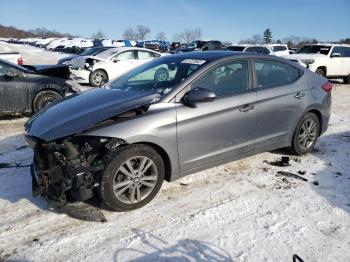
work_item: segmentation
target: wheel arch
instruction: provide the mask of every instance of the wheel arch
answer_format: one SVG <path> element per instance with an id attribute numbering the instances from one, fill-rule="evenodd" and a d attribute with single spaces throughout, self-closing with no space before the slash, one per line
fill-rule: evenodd
<path id="1" fill-rule="evenodd" d="M 34 109 L 34 104 L 35 100 L 40 93 L 47 91 L 52 91 L 57 93 L 62 96 L 62 98 L 64 97 L 64 93 L 60 90 L 59 89 L 54 87 L 56 85 L 48 85 L 50 86 L 45 86 L 37 90 L 36 91 L 33 95 L 32 98 L 31 104 L 31 108 L 32 112 L 36 111 Z"/>
<path id="2" fill-rule="evenodd" d="M 327 67 L 325 66 L 318 66 L 316 70 L 319 69 L 323 70 L 325 74 L 325 78 L 327 75 Z"/>
<path id="3" fill-rule="evenodd" d="M 172 172 L 172 166 L 170 158 L 167 152 L 160 146 L 156 144 L 149 142 L 137 142 L 132 144 L 136 145 L 135 144 L 143 145 L 147 145 L 151 147 L 157 151 L 161 157 L 164 163 L 165 171 L 164 179 L 168 182 L 172 181 L 171 180 Z"/>
<path id="4" fill-rule="evenodd" d="M 96 71 L 103 71 L 105 73 L 107 77 L 107 81 L 109 81 L 109 76 L 107 70 L 105 68 L 99 67 L 100 68 L 94 69 L 94 70 L 90 72 L 89 79 L 90 79 L 91 74 Z"/>

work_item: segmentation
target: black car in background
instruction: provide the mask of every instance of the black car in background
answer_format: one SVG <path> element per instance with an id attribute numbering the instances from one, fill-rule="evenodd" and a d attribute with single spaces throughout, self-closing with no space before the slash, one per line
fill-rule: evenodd
<path id="1" fill-rule="evenodd" d="M 46 106 L 59 100 L 65 96 L 79 91 L 67 81 L 70 74 L 68 66 L 62 65 L 49 65 L 27 66 L 19 66 L 10 62 L 0 59 L 0 115 L 11 114 L 29 114 L 37 112 Z"/>
<path id="2" fill-rule="evenodd" d="M 180 53 L 196 51 L 208 51 L 223 50 L 223 46 L 221 42 L 216 40 L 205 41 L 199 40 L 197 40 L 192 42 L 187 46 L 188 47 L 175 49 L 172 53 Z"/>

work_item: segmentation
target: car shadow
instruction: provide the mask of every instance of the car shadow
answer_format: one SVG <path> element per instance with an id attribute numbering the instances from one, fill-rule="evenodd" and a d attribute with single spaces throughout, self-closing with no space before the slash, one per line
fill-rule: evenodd
<path id="1" fill-rule="evenodd" d="M 305 172 L 309 179 L 316 182 L 317 185 L 313 184 L 312 186 L 315 191 L 329 202 L 333 206 L 340 208 L 349 213 L 350 213 L 350 130 L 338 133 L 330 134 L 325 134 L 318 139 L 314 152 L 311 153 L 315 158 L 313 164 L 322 166 L 321 170 L 308 172 L 308 170 L 300 170 L 301 172 Z M 289 149 L 285 148 L 272 151 L 270 153 L 282 156 L 290 157 L 290 159 L 298 159 L 298 161 L 304 161 L 302 156 L 291 155 Z M 279 170 L 283 171 L 282 165 Z"/>
<path id="2" fill-rule="evenodd" d="M 226 250 L 207 242 L 197 240 L 187 239 L 178 240 L 175 244 L 171 244 L 157 236 L 139 229 L 132 229 L 135 238 L 139 239 L 139 248 L 124 248 L 116 251 L 113 257 L 113 261 L 131 261 L 136 262 L 153 261 L 203 261 L 201 262 L 210 261 L 223 261 L 232 262 L 233 260 Z"/>

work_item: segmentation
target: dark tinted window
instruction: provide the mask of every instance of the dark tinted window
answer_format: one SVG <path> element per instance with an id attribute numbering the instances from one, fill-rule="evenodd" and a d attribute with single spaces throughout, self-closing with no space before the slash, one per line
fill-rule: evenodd
<path id="1" fill-rule="evenodd" d="M 350 57 L 350 47 L 343 47 L 343 53 L 344 57 Z"/>
<path id="2" fill-rule="evenodd" d="M 314 54 L 321 54 L 328 55 L 329 52 L 331 48 L 331 46 L 315 45 L 306 45 L 297 51 L 296 53 Z"/>
<path id="3" fill-rule="evenodd" d="M 211 69 L 197 80 L 192 83 L 192 88 L 200 87 L 209 89 L 213 91 L 217 96 L 222 96 L 234 93 L 246 91 L 248 88 L 248 82 L 249 76 L 248 65 L 247 61 L 232 61 L 215 67 Z"/>
<path id="4" fill-rule="evenodd" d="M 279 51 L 284 51 L 288 49 L 284 46 L 273 46 L 273 51 L 276 51 L 274 52 Z"/>
<path id="5" fill-rule="evenodd" d="M 227 50 L 232 51 L 238 51 L 242 52 L 245 48 L 244 46 L 231 46 L 227 47 Z"/>
<path id="6" fill-rule="evenodd" d="M 286 64 L 277 62 L 269 61 L 258 60 L 254 62 L 255 71 L 256 69 L 257 83 L 259 88 L 266 88 L 275 86 L 286 85 L 294 81 L 300 77 L 300 71 L 293 67 Z"/>
<path id="7" fill-rule="evenodd" d="M 345 56 L 343 54 L 343 48 L 340 46 L 335 46 L 332 50 L 332 55 L 336 53 L 340 54 L 341 57 Z"/>
<path id="8" fill-rule="evenodd" d="M 255 53 L 264 54 L 268 54 L 270 53 L 268 49 L 264 47 L 249 47 L 244 51 L 247 52 Z"/>
<path id="9" fill-rule="evenodd" d="M 11 67 L 5 64 L 1 63 L 0 64 L 0 77 L 1 77 L 5 76 L 7 72 L 11 69 Z"/>

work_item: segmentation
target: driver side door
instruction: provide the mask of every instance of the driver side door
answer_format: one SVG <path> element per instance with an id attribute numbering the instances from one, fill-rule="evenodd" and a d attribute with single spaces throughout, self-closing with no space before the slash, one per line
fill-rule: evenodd
<path id="1" fill-rule="evenodd" d="M 203 166 L 222 160 L 229 160 L 233 157 L 254 151 L 254 141 L 257 116 L 256 104 L 257 100 L 256 93 L 251 87 L 252 80 L 249 68 L 249 64 L 247 60 L 233 60 L 215 66 L 202 75 L 191 83 L 191 88 L 205 88 L 214 92 L 216 96 L 215 100 L 211 102 L 204 102 L 196 103 L 193 108 L 187 106 L 181 103 L 176 103 L 177 119 L 178 151 L 179 156 L 180 172 L 185 172 L 190 170 L 194 170 Z"/>
<path id="2" fill-rule="evenodd" d="M 129 51 L 124 51 L 119 53 L 113 57 L 112 57 L 110 65 L 110 70 L 108 71 L 108 75 L 110 80 L 119 76 L 132 69 L 137 66 L 135 51 L 131 50 L 127 50 Z"/>
<path id="3" fill-rule="evenodd" d="M 25 83 L 22 78 L 23 78 L 23 73 L 7 64 L 0 62 L 0 112 L 22 112 L 26 110 L 27 100 L 26 102 L 27 95 L 27 91 Z"/>

